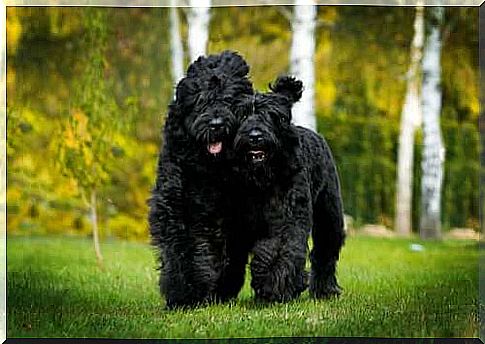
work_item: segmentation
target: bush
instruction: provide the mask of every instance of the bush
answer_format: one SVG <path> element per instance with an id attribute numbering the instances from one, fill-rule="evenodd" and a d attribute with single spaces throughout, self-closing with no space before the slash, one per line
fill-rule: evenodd
<path id="1" fill-rule="evenodd" d="M 124 214 L 118 214 L 113 217 L 109 219 L 107 225 L 108 233 L 113 236 L 129 240 L 146 240 L 148 237 L 148 226 L 146 220 L 142 220 L 131 217 Z"/>
<path id="2" fill-rule="evenodd" d="M 318 128 L 328 141 L 336 161 L 341 180 L 345 211 L 359 222 L 381 223 L 391 227 L 394 219 L 396 193 L 396 169 L 399 132 L 399 122 L 381 117 L 345 116 L 318 116 Z M 467 123 L 463 124 L 453 121 L 445 121 L 442 125 L 442 133 L 446 149 L 445 172 L 442 199 L 442 220 L 445 228 L 455 227 L 478 226 L 479 190 L 478 186 L 479 168 L 479 135 L 477 126 Z M 419 130 L 416 139 L 414 169 L 413 228 L 418 229 L 420 209 L 420 185 L 422 140 Z"/>

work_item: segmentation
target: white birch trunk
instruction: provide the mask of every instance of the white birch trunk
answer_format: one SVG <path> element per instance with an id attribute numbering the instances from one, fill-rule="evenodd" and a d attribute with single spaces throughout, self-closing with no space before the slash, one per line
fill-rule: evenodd
<path id="1" fill-rule="evenodd" d="M 424 24 L 423 7 L 419 6 L 416 9 L 416 14 L 414 24 L 414 35 L 411 48 L 411 56 L 410 63 L 407 75 L 407 88 L 401 118 L 397 165 L 396 212 L 395 225 L 397 233 L 401 235 L 406 236 L 411 233 L 412 225 L 411 221 L 412 201 L 413 170 L 414 154 L 414 140 L 416 128 L 421 120 L 421 102 L 419 90 L 419 77 L 420 65 L 424 40 Z"/>
<path id="2" fill-rule="evenodd" d="M 179 19 L 176 6 L 176 0 L 171 0 L 170 17 L 170 34 L 171 38 L 170 42 L 171 46 L 172 70 L 173 81 L 176 85 L 179 80 L 183 78 L 184 74 L 184 55 L 180 30 Z"/>
<path id="3" fill-rule="evenodd" d="M 304 86 L 304 90 L 301 100 L 295 104 L 292 111 L 294 124 L 302 126 L 310 129 L 316 132 L 316 120 L 314 108 L 314 101 L 315 69 L 314 64 L 315 46 L 316 6 L 313 0 L 295 0 L 292 23 L 292 40 L 290 60 L 290 73 L 302 81 Z"/>
<path id="4" fill-rule="evenodd" d="M 422 66 L 423 64 L 423 78 L 422 89 L 423 97 L 422 101 L 423 117 L 423 127 L 424 141 L 422 161 L 421 200 L 420 231 L 421 237 L 425 239 L 432 238 L 439 238 L 441 235 L 441 195 L 443 176 L 443 166 L 445 154 L 445 150 L 441 134 L 440 122 L 440 118 L 442 103 L 442 93 L 440 85 L 441 65 L 441 49 L 440 26 L 443 14 L 443 8 L 438 7 L 429 10 L 433 13 L 438 24 L 432 26 L 425 45 Z"/>
<path id="5" fill-rule="evenodd" d="M 206 54 L 209 30 L 210 12 L 211 0 L 190 0 L 191 7 L 188 12 L 188 43 L 191 62 L 195 60 L 200 56 Z"/>

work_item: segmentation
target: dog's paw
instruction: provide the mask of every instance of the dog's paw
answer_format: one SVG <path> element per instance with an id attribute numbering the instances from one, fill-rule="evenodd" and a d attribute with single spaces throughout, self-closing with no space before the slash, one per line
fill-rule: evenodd
<path id="1" fill-rule="evenodd" d="M 300 296 L 301 293 L 308 287 L 307 276 L 307 272 L 303 271 L 299 276 L 292 276 L 288 274 L 280 273 L 271 273 L 263 277 L 262 279 L 254 281 L 252 285 L 255 292 L 256 298 L 258 301 L 269 302 L 286 302 L 294 299 Z"/>
<path id="2" fill-rule="evenodd" d="M 336 279 L 334 275 L 321 279 L 316 279 L 312 278 L 310 282 L 310 294 L 312 298 L 319 299 L 323 299 L 340 296 L 342 292 L 342 288 L 338 284 Z"/>

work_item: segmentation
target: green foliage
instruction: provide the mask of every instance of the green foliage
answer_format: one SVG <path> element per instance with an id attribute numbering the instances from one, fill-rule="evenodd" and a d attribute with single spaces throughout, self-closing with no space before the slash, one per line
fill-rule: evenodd
<path id="1" fill-rule="evenodd" d="M 154 252 L 146 245 L 116 241 L 104 242 L 105 270 L 101 275 L 90 252 L 91 243 L 86 240 L 59 238 L 27 238 L 9 237 L 7 242 L 9 255 L 7 271 L 7 330 L 11 337 L 74 337 L 147 338 L 296 337 L 320 336 L 427 337 L 478 337 L 478 245 L 473 242 L 448 242 L 434 243 L 395 239 L 350 237 L 343 249 L 337 275 L 345 291 L 339 299 L 312 301 L 307 292 L 294 302 L 264 306 L 254 302 L 248 274 L 244 287 L 236 301 L 226 304 L 203 307 L 191 310 L 167 311 L 159 294 Z M 413 252 L 409 249 L 410 243 L 419 243 L 425 246 L 425 252 Z"/>
<path id="2" fill-rule="evenodd" d="M 216 8 L 212 10 L 211 28 L 209 40 L 208 53 L 215 53 L 228 48 L 240 52 L 251 67 L 250 75 L 256 88 L 266 90 L 268 83 L 274 80 L 278 74 L 288 69 L 289 65 L 289 50 L 291 43 L 290 23 L 282 16 L 277 7 L 273 6 L 264 6 L 260 7 L 240 7 Z"/>
<path id="3" fill-rule="evenodd" d="M 383 119 L 377 117 L 370 121 L 366 118 L 360 117 L 346 117 L 340 116 L 330 117 L 318 116 L 319 131 L 323 133 L 331 148 L 335 158 L 340 176 L 344 203 L 344 211 L 360 222 L 381 223 L 392 227 L 395 202 L 396 155 L 399 126 L 395 121 Z"/>
<path id="4" fill-rule="evenodd" d="M 123 214 L 119 214 L 109 219 L 109 222 L 107 228 L 111 236 L 128 240 L 148 240 L 148 234 L 146 229 L 148 225 L 146 221 L 138 219 Z"/>
<path id="5" fill-rule="evenodd" d="M 319 116 L 319 128 L 329 143 L 337 163 L 341 181 L 345 212 L 352 216 L 359 222 L 381 223 L 392 228 L 395 208 L 397 140 L 399 133 L 399 124 L 395 121 L 383 118 L 375 118 L 370 121 L 366 118 L 337 116 L 333 117 Z M 444 189 L 442 200 L 442 220 L 445 228 L 456 227 L 469 227 L 478 229 L 479 190 L 478 186 L 479 166 L 478 154 L 479 144 L 479 134 L 477 126 L 469 123 L 461 124 L 451 121 L 443 121 L 442 128 L 444 143 L 447 148 L 445 162 Z M 421 192 L 420 187 L 422 137 L 418 135 L 414 162 L 413 209 L 413 228 L 417 229 L 419 222 Z"/>
<path id="6" fill-rule="evenodd" d="M 58 158 L 62 169 L 65 174 L 76 180 L 78 184 L 85 193 L 90 193 L 109 179 L 109 166 L 113 157 L 112 147 L 114 134 L 119 127 L 121 122 L 117 107 L 109 87 L 109 81 L 105 78 L 106 66 L 105 58 L 108 36 L 106 11 L 91 8 L 83 12 L 84 32 L 82 46 L 85 54 L 83 58 L 85 63 L 80 78 L 75 80 L 73 105 L 67 119 L 67 123 L 63 124 L 64 135 L 60 137 Z"/>

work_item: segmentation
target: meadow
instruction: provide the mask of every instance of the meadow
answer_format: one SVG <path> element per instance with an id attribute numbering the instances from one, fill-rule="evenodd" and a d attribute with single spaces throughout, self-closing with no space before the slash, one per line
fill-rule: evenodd
<path id="1" fill-rule="evenodd" d="M 248 275 L 245 286 L 236 300 L 226 304 L 210 305 L 189 310 L 167 311 L 158 292 L 155 252 L 146 244 L 106 239 L 102 245 L 105 260 L 103 270 L 97 266 L 90 240 L 71 237 L 31 237 L 9 236 L 7 240 L 7 331 L 9 337 L 99 337 L 122 338 L 189 338 L 317 336 L 429 337 L 478 337 L 478 243 L 470 241 L 423 242 L 416 239 L 377 238 L 359 236 L 350 236 L 343 250 L 338 275 L 344 291 L 340 298 L 327 300 L 313 301 L 306 292 L 297 300 L 284 304 L 265 305 L 254 302 Z M 411 244 L 423 245 L 423 251 L 411 250 Z"/>

